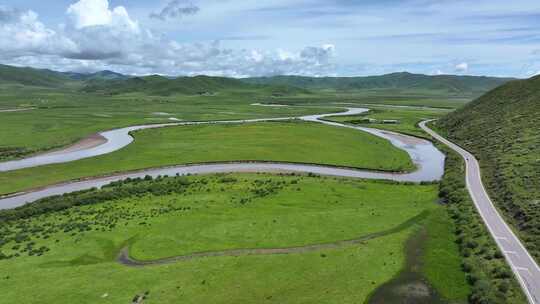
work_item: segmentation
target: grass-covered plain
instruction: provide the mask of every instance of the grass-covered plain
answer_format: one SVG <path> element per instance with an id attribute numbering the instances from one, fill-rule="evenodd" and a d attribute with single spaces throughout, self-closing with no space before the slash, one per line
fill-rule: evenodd
<path id="1" fill-rule="evenodd" d="M 95 204 L 90 200 L 74 200 L 88 204 L 16 220 L 3 221 L 1 227 L 3 257 L 11 257 L 0 261 L 2 299 L 11 303 L 97 303 L 124 303 L 148 291 L 146 303 L 262 303 L 361 303 L 380 285 L 398 274 L 405 260 L 403 248 L 405 242 L 421 225 L 431 225 L 432 220 L 418 220 L 391 233 L 358 244 L 294 254 L 209 257 L 141 268 L 124 266 L 115 261 L 121 247 L 129 246 L 132 257 L 144 260 L 234 248 L 280 248 L 340 241 L 391 230 L 426 213 L 436 217 L 441 206 L 436 205 L 437 189 L 435 185 L 409 185 L 381 182 L 285 175 L 237 174 L 172 178 L 124 184 L 120 187 L 151 187 L 149 193 L 123 197 Z M 448 248 L 445 257 L 453 261 L 458 253 L 452 240 L 439 238 L 437 248 L 428 243 L 425 248 L 426 256 L 422 268 L 440 292 L 456 301 L 463 301 L 467 285 L 459 267 L 450 267 L 430 258 L 443 248 Z M 448 271 L 452 281 L 428 274 Z M 449 226 L 438 226 L 437 231 L 445 234 Z M 116 191 L 114 187 L 101 191 Z"/>
<path id="2" fill-rule="evenodd" d="M 223 120 L 254 118 L 285 117 L 337 111 L 342 111 L 336 107 L 316 108 L 289 107 L 283 108 L 261 107 L 249 105 L 262 100 L 266 95 L 255 90 L 247 90 L 225 93 L 215 96 L 161 96 L 155 97 L 138 94 L 127 94 L 119 96 L 105 96 L 25 88 L 11 90 L 0 90 L 0 109 L 21 108 L 36 108 L 29 111 L 0 113 L 0 160 L 24 156 L 36 152 L 61 147 L 100 131 L 134 125 L 171 122 L 170 118 L 188 121 Z"/>
<path id="3" fill-rule="evenodd" d="M 324 90 L 308 93 L 283 88 L 267 87 L 245 87 L 221 88 L 211 95 L 193 95 L 177 94 L 152 96 L 141 92 L 110 95 L 80 92 L 75 86 L 47 88 L 0 83 L 0 109 L 25 108 L 36 108 L 32 111 L 0 113 L 0 160 L 19 158 L 33 153 L 56 148 L 67 145 L 97 132 L 131 125 L 170 122 L 169 118 L 185 120 L 210 120 L 260 118 L 293 116 L 340 111 L 343 102 L 350 102 L 358 104 L 371 103 L 410 105 L 422 105 L 453 108 L 462 106 L 472 98 L 465 96 L 450 96 L 446 93 L 421 89 L 404 92 L 399 90 L 365 90 L 350 92 L 328 92 Z M 275 108 L 250 106 L 257 102 L 264 103 L 287 103 L 309 107 L 289 107 Z M 275 90 L 282 92 L 276 95 Z M 323 108 L 310 107 L 315 105 Z"/>
<path id="4" fill-rule="evenodd" d="M 259 160 L 266 161 L 281 161 L 324 164 L 382 170 L 406 171 L 414 168 L 407 153 L 394 147 L 387 141 L 366 133 L 345 128 L 327 126 L 322 124 L 301 122 L 267 122 L 248 124 L 181 126 L 135 132 L 135 142 L 123 149 L 110 154 L 63 164 L 51 165 L 0 173 L 0 193 L 9 193 L 68 180 L 123 171 L 178 164 L 224 161 Z"/>
<path id="5" fill-rule="evenodd" d="M 419 108 L 388 107 L 386 106 L 372 106 L 365 106 L 370 109 L 370 111 L 359 115 L 326 117 L 329 120 L 344 123 L 393 131 L 420 137 L 426 137 L 426 133 L 417 126 L 419 122 L 428 119 L 437 119 L 449 113 L 449 110 L 441 109 Z M 399 122 L 395 124 L 389 123 L 384 123 L 383 120 L 396 120 Z"/>

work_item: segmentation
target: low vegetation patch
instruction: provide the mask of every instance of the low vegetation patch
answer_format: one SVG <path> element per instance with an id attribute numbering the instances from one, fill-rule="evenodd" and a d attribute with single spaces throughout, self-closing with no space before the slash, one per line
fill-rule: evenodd
<path id="1" fill-rule="evenodd" d="M 301 299 L 331 303 L 352 303 L 365 298 L 378 286 L 394 277 L 403 268 L 404 258 L 403 246 L 413 230 L 402 224 L 422 214 L 441 209 L 434 202 L 437 192 L 436 185 L 409 185 L 386 182 L 366 181 L 298 175 L 235 174 L 205 176 L 146 178 L 113 183 L 101 190 L 94 189 L 48 199 L 10 211 L 0 212 L 2 286 L 0 291 L 7 302 L 41 303 L 68 299 L 79 303 L 100 301 L 105 294 L 108 301 L 128 303 L 135 296 L 146 296 L 144 303 L 182 302 L 187 303 L 258 303 L 262 301 L 281 303 Z M 390 230 L 401 225 L 405 228 L 361 243 L 295 254 L 203 258 L 142 268 L 124 266 L 115 261 L 120 249 L 129 246 L 131 255 L 136 259 L 149 260 L 197 252 L 247 248 L 283 248 L 353 239 L 370 234 Z"/>

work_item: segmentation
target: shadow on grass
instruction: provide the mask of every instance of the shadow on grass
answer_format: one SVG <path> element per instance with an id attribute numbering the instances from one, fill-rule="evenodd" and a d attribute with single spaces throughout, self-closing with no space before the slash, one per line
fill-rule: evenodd
<path id="1" fill-rule="evenodd" d="M 45 268 L 65 267 L 74 266 L 78 266 L 93 265 L 102 263 L 113 262 L 117 257 L 119 251 L 123 248 L 136 241 L 139 236 L 134 236 L 118 244 L 116 244 L 111 240 L 104 238 L 98 238 L 96 243 L 97 243 L 101 250 L 101 255 L 84 254 L 76 258 L 71 260 L 61 261 L 54 261 L 45 263 L 40 265 L 40 267 Z"/>
<path id="2" fill-rule="evenodd" d="M 447 303 L 429 283 L 427 279 L 423 276 L 421 272 L 423 251 L 425 247 L 423 245 L 428 236 L 425 225 L 423 226 L 410 237 L 405 245 L 406 257 L 406 264 L 404 269 L 394 278 L 388 282 L 378 287 L 367 300 L 365 304 L 443 304 Z"/>

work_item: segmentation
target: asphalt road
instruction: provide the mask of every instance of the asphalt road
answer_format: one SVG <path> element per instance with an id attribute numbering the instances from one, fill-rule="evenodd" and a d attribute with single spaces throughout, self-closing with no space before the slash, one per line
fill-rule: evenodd
<path id="1" fill-rule="evenodd" d="M 540 269 L 538 265 L 525 248 L 518 238 L 504 220 L 489 197 L 482 183 L 479 164 L 475 157 L 470 153 L 457 145 L 444 138 L 426 126 L 427 120 L 419 124 L 423 130 L 461 155 L 465 161 L 466 165 L 466 181 L 468 190 L 476 207 L 489 231 L 511 267 L 530 303 L 536 304 L 540 304 Z"/>

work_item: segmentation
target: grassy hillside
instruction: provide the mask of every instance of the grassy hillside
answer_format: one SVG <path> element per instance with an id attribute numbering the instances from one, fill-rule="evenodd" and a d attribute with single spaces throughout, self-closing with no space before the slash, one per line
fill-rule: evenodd
<path id="1" fill-rule="evenodd" d="M 55 87 L 60 87 L 73 80 L 68 77 L 60 73 L 49 70 L 45 70 L 29 68 L 22 68 L 5 65 L 0 65 L 0 84 L 12 84 L 28 86 Z"/>
<path id="2" fill-rule="evenodd" d="M 128 78 L 106 79 L 97 77 L 91 78 L 87 81 L 83 91 L 89 93 L 100 93 L 110 95 L 122 94 L 135 92 L 144 93 L 148 95 L 167 96 L 179 94 L 182 95 L 199 95 L 212 96 L 228 90 L 256 90 L 262 93 L 275 96 L 293 95 L 300 93 L 308 94 L 310 92 L 305 89 L 290 86 L 286 84 L 272 85 L 259 85 L 249 84 L 233 78 L 203 76 L 170 78 L 156 75 Z"/>
<path id="3" fill-rule="evenodd" d="M 103 81 L 103 80 L 90 81 L 83 91 L 86 92 L 110 94 L 117 94 L 137 92 L 145 93 L 151 95 L 158 95 L 165 96 L 177 94 L 192 95 L 214 94 L 222 90 L 233 89 L 244 89 L 251 88 L 252 86 L 235 79 L 219 77 L 200 76 L 192 77 L 180 77 L 173 79 L 156 75 L 141 77 L 135 77 L 127 79 Z"/>
<path id="4" fill-rule="evenodd" d="M 85 81 L 92 80 L 109 80 L 126 79 L 130 78 L 130 76 L 122 74 L 107 70 L 103 70 L 105 71 L 101 71 L 93 73 L 83 73 L 69 72 L 63 73 L 72 79 L 77 80 Z"/>
<path id="5" fill-rule="evenodd" d="M 243 79 L 246 83 L 257 84 L 286 84 L 307 89 L 327 89 L 353 91 L 355 90 L 388 89 L 428 90 L 443 91 L 450 93 L 461 93 L 474 94 L 488 91 L 510 80 L 511 79 L 505 78 L 466 76 L 442 75 L 433 76 L 403 72 L 401 73 L 395 73 L 379 76 L 357 77 L 323 77 L 319 78 L 296 76 L 283 76 L 252 78 Z"/>
<path id="6" fill-rule="evenodd" d="M 457 111 L 448 115 L 437 124 L 449 137 L 473 152 L 480 161 L 483 171 L 483 178 L 493 199 L 518 231 L 530 252 L 536 259 L 540 260 L 540 186 L 540 77 L 535 77 L 527 80 L 513 81 L 492 91 Z"/>

